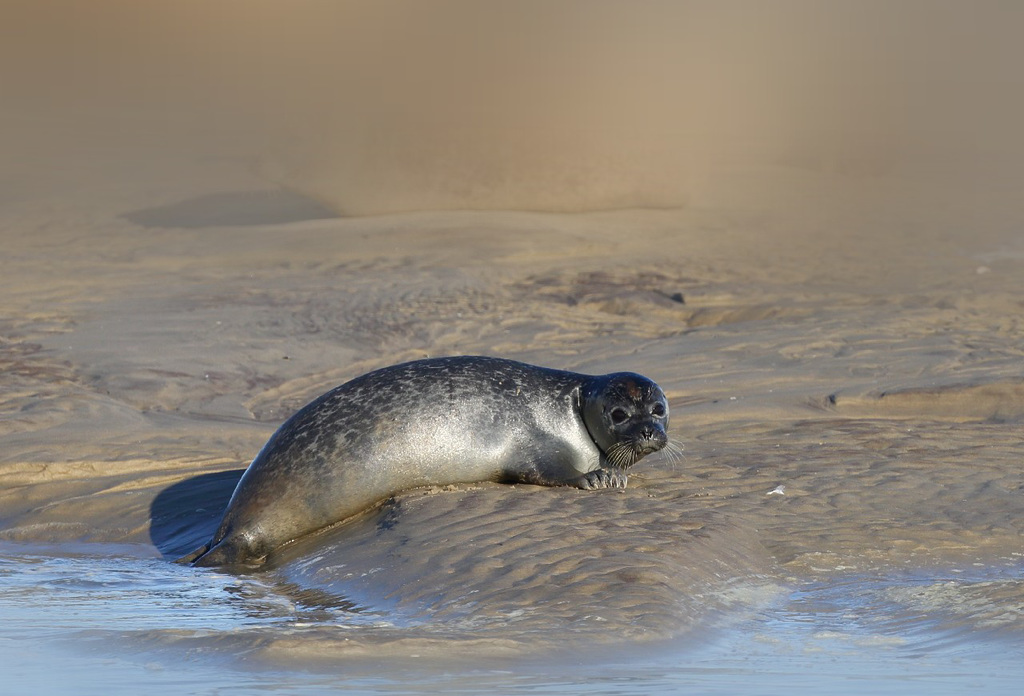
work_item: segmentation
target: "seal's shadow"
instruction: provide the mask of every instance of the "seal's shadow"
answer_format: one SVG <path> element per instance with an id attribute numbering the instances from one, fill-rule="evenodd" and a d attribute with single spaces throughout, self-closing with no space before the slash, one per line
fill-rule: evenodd
<path id="1" fill-rule="evenodd" d="M 196 476 L 174 484 L 161 491 L 154 499 L 150 507 L 150 539 L 165 558 L 173 560 L 192 551 L 210 540 L 244 469 L 232 470 Z"/>

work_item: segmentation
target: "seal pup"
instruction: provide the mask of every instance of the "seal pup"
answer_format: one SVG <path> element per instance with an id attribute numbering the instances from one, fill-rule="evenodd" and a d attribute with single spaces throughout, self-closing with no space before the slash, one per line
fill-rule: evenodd
<path id="1" fill-rule="evenodd" d="M 491 481 L 585 488 L 625 488 L 626 470 L 643 457 L 666 447 L 669 409 L 665 395 L 655 383 L 640 375 L 626 372 L 592 376 L 490 357 L 462 356 L 413 361 L 373 371 L 329 391 L 295 413 L 270 438 L 239 480 L 212 541 L 178 561 L 199 566 L 241 565 L 258 567 L 274 549 L 300 537 L 342 521 L 402 491 L 422 486 Z"/>

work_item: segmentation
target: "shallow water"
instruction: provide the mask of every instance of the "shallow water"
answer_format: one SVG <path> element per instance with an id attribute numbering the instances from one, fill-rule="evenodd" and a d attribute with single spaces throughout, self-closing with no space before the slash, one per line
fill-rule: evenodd
<path id="1" fill-rule="evenodd" d="M 667 694 L 685 692 L 715 694 L 849 693 L 962 693 L 967 689 L 982 689 L 989 693 L 1017 693 L 1024 670 L 1020 657 L 1024 642 L 1019 631 L 1007 630 L 1024 610 L 1019 604 L 981 626 L 965 626 L 964 614 L 977 609 L 976 598 L 1024 581 L 1021 563 L 1001 569 L 951 568 L 886 577 L 850 576 L 777 588 L 759 598 L 757 607 L 693 640 L 662 645 L 525 658 L 482 659 L 460 664 L 413 657 L 385 662 L 363 659 L 284 664 L 262 656 L 252 635 L 300 634 L 319 624 L 339 633 L 388 624 L 386 612 L 375 618 L 298 604 L 258 581 L 180 567 L 133 554 L 144 549 L 95 546 L 78 553 L 6 543 L 0 551 L 0 610 L 5 618 L 0 638 L 6 693 L 63 694 L 166 692 L 217 694 L 288 693 L 528 693 Z"/>

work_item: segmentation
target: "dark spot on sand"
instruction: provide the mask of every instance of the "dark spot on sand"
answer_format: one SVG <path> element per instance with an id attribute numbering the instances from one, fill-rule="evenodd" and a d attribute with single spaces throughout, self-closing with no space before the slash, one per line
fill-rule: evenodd
<path id="1" fill-rule="evenodd" d="M 199 228 L 215 226 L 247 226 L 281 224 L 308 220 L 338 218 L 336 212 L 316 201 L 291 191 L 280 189 L 272 190 L 217 193 L 197 197 L 171 204 L 127 212 L 120 217 L 145 227 L 160 228 Z"/>

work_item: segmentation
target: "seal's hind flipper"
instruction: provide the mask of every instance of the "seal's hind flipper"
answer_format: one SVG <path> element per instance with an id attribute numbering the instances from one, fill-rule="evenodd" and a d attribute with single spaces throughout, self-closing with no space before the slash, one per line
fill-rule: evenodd
<path id="1" fill-rule="evenodd" d="M 259 554 L 253 551 L 244 539 L 228 538 L 217 542 L 212 541 L 189 554 L 178 559 L 175 563 L 189 564 L 195 567 L 223 567 L 238 570 L 252 570 L 263 566 L 266 560 L 266 553 Z"/>
<path id="2" fill-rule="evenodd" d="M 207 543 L 190 553 L 175 560 L 174 563 L 186 565 L 191 564 L 207 553 L 208 553 L 211 548 L 211 543 Z"/>

